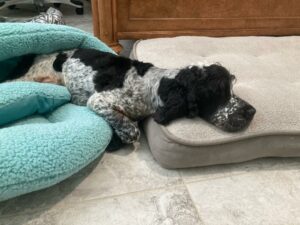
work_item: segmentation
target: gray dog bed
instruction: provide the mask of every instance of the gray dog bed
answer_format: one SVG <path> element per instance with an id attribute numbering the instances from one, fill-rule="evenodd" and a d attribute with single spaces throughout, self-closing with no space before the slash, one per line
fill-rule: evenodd
<path id="1" fill-rule="evenodd" d="M 144 125 L 145 131 L 153 156 L 163 166 L 169 168 L 183 168 L 245 161 L 262 157 L 291 157 L 300 156 L 300 37 L 233 37 L 223 38 L 189 37 L 164 38 L 140 41 L 136 42 L 131 57 L 145 62 L 151 62 L 157 66 L 165 68 L 175 68 L 206 61 L 209 63 L 218 62 L 229 69 L 238 78 L 233 91 L 239 96 L 253 105 L 258 110 L 248 129 L 238 133 L 226 133 L 200 119 L 180 119 L 165 127 L 159 125 L 149 118 Z"/>

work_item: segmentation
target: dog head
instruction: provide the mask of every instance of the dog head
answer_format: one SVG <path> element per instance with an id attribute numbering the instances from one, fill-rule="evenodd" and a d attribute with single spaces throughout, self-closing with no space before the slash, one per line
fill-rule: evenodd
<path id="1" fill-rule="evenodd" d="M 231 97 L 232 82 L 235 77 L 229 73 L 227 69 L 217 64 L 203 67 L 194 66 L 185 68 L 180 70 L 174 79 L 164 78 L 161 81 L 158 89 L 158 93 L 163 103 L 163 106 L 158 108 L 153 118 L 160 124 L 166 124 L 175 119 L 182 117 L 187 117 L 192 118 L 198 116 L 203 118 L 209 116 L 218 109 L 221 105 L 225 105 Z"/>

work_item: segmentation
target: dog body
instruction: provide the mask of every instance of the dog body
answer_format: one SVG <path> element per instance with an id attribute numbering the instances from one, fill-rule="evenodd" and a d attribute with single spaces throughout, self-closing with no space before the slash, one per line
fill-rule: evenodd
<path id="1" fill-rule="evenodd" d="M 163 107 L 163 103 L 158 93 L 158 88 L 163 77 L 172 79 L 178 74 L 178 70 L 171 70 L 163 69 L 152 66 L 141 75 L 134 66 L 128 69 L 121 78 L 123 81 L 121 85 L 109 81 L 103 80 L 107 82 L 104 86 L 102 80 L 98 78 L 106 76 L 110 78 L 110 75 L 105 73 L 103 75 L 99 75 L 99 71 L 92 68 L 92 67 L 85 64 L 78 58 L 69 58 L 63 63 L 62 70 L 63 79 L 71 94 L 73 103 L 79 105 L 86 105 L 90 97 L 96 92 L 98 97 L 92 97 L 95 98 L 100 98 L 100 96 L 118 107 L 118 109 L 131 119 L 135 121 L 140 120 L 154 113 L 159 106 Z M 95 78 L 98 76 L 97 81 Z"/>
<path id="2" fill-rule="evenodd" d="M 136 122 L 152 114 L 156 122 L 164 125 L 175 119 L 182 117 L 191 117 L 199 116 L 204 118 L 210 115 L 220 106 L 228 102 L 231 97 L 231 93 L 233 76 L 222 66 L 215 64 L 206 67 L 192 66 L 179 69 L 164 69 L 156 67 L 149 63 L 145 63 L 108 53 L 90 49 L 78 49 L 69 51 L 47 55 L 35 56 L 33 60 L 27 57 L 24 64 L 20 64 L 13 73 L 12 80 L 22 80 L 54 83 L 66 86 L 70 91 L 73 103 L 79 105 L 86 105 L 96 113 L 104 118 L 113 128 L 116 137 L 120 143 L 133 143 L 139 139 L 140 133 Z"/>

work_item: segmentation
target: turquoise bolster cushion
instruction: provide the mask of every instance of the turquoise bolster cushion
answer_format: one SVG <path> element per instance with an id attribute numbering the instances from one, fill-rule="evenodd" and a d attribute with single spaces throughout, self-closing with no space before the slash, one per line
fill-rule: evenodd
<path id="1" fill-rule="evenodd" d="M 70 95 L 66 88 L 58 85 L 29 82 L 13 82 L 9 83 L 0 83 L 0 197 L 0 201 L 51 186 L 63 180 L 72 175 L 87 165 L 103 153 L 111 138 L 112 133 L 109 125 L 100 117 L 91 111 L 86 107 L 81 107 L 68 103 L 70 99 Z"/>
<path id="2" fill-rule="evenodd" d="M 51 84 L 28 82 L 10 82 L 8 83 L 0 83 L 0 126 L 17 120 L 36 113 L 41 114 L 53 111 L 57 107 L 70 101 L 71 96 L 66 87 Z"/>
<path id="3" fill-rule="evenodd" d="M 100 117 L 95 114 L 86 107 L 77 106 L 72 104 L 65 104 L 46 116 L 36 115 L 32 116 L 8 125 L 4 128 L 0 129 L 0 201 L 51 186 L 69 177 L 87 165 L 103 153 L 111 138 L 111 129 L 107 123 Z"/>
<path id="4" fill-rule="evenodd" d="M 26 23 L 0 23 L 0 82 L 4 80 L 13 69 L 19 60 L 19 56 L 32 53 L 37 54 L 47 54 L 64 50 L 79 48 L 91 48 L 114 53 L 106 44 L 90 34 L 76 28 L 68 26 L 52 24 Z"/>
<path id="5" fill-rule="evenodd" d="M 0 201 L 37 190 L 48 187 L 65 179 L 80 170 L 103 153 L 111 138 L 112 133 L 109 125 L 100 117 L 91 111 L 86 107 L 81 107 L 68 103 L 70 99 L 70 95 L 65 87 L 56 85 L 30 82 L 12 82 L 10 83 L 0 83 L 0 125 L 0 168 Z"/>
<path id="6" fill-rule="evenodd" d="M 110 126 L 100 117 L 85 107 L 77 106 L 69 103 L 70 95 L 64 87 L 47 84 L 24 82 L 0 83 L 0 201 L 45 188 L 55 184 L 69 177 L 87 165 L 101 155 L 110 141 L 112 134 Z M 114 52 L 102 42 L 90 34 L 74 28 L 60 25 L 27 23 L 0 23 L 0 82 L 6 78 L 14 68 L 20 56 L 31 53 L 42 54 L 77 48 L 92 48 L 104 51 Z"/>

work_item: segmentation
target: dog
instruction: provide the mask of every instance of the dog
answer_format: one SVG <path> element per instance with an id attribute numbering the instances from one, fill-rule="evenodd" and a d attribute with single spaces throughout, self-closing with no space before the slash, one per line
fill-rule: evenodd
<path id="1" fill-rule="evenodd" d="M 107 150 L 117 150 L 125 144 L 135 143 L 141 137 L 137 122 L 151 115 L 158 124 L 166 125 L 176 119 L 184 117 L 192 118 L 197 117 L 210 118 L 216 110 L 227 103 L 233 98 L 232 89 L 233 81 L 235 77 L 224 67 L 219 64 L 212 64 L 208 66 L 192 66 L 176 69 L 167 69 L 159 68 L 150 63 L 143 62 L 116 55 L 112 53 L 89 49 L 77 49 L 46 55 L 25 55 L 10 76 L 10 81 L 20 80 L 52 83 L 66 86 L 72 95 L 72 103 L 79 105 L 86 105 L 93 111 L 104 118 L 113 128 L 113 138 Z"/>

